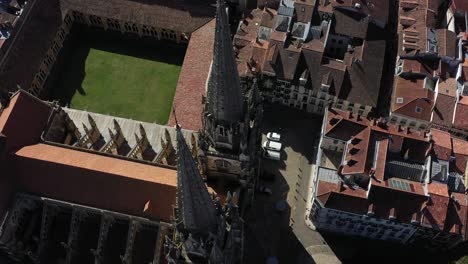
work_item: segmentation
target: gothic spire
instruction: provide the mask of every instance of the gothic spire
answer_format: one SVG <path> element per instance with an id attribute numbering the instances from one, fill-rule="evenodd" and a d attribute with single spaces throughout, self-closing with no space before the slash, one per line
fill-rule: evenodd
<path id="1" fill-rule="evenodd" d="M 228 20 L 226 12 L 225 0 L 217 0 L 217 12 L 216 19 L 215 40 L 213 53 L 213 57 L 210 75 L 208 83 L 207 102 L 208 106 L 207 110 L 213 116 L 216 121 L 231 123 L 241 121 L 244 115 L 243 102 L 243 97 L 240 85 L 239 76 L 233 50 Z"/>
<path id="2" fill-rule="evenodd" d="M 182 223 L 185 229 L 193 233 L 210 231 L 214 233 L 217 227 L 216 211 L 214 203 L 201 176 L 187 144 L 181 130 L 180 126 L 177 124 L 176 128 L 177 138 L 177 153 L 178 157 L 177 162 L 177 173 L 178 185 L 177 202 L 179 214 L 179 219 Z"/>

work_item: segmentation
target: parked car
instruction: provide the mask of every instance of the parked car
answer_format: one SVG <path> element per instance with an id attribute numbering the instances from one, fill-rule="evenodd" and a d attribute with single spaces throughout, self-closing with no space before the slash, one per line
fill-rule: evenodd
<path id="1" fill-rule="evenodd" d="M 275 160 L 280 160 L 280 152 L 276 151 L 269 150 L 265 149 L 263 152 L 263 157 L 268 159 Z"/>
<path id="2" fill-rule="evenodd" d="M 268 140 L 264 142 L 262 146 L 266 150 L 281 151 L 282 145 L 281 143 L 273 141 Z"/>
<path id="3" fill-rule="evenodd" d="M 279 142 L 281 138 L 281 134 L 274 132 L 268 132 L 267 135 L 267 139 L 273 141 Z"/>

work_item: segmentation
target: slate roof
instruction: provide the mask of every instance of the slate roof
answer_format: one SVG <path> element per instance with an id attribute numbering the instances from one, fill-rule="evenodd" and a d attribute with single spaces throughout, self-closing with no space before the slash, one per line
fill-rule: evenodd
<path id="1" fill-rule="evenodd" d="M 385 175 L 386 179 L 395 177 L 409 180 L 413 181 L 420 182 L 424 181 L 425 172 L 424 169 L 424 165 L 403 160 L 399 159 L 391 159 L 388 155 L 385 167 Z"/>

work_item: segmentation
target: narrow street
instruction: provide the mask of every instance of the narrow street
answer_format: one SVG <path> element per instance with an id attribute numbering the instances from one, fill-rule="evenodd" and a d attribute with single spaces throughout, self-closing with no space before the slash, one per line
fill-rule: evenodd
<path id="1" fill-rule="evenodd" d="M 273 191 L 271 195 L 258 192 L 253 205 L 247 213 L 245 219 L 247 228 L 246 263 L 265 263 L 269 259 L 275 259 L 282 263 L 338 263 L 336 258 L 319 233 L 306 226 L 305 219 L 306 200 L 311 171 L 315 162 L 314 149 L 318 143 L 322 118 L 314 115 L 307 114 L 301 111 L 277 105 L 273 108 L 266 108 L 262 131 L 264 140 L 266 140 L 266 133 L 272 131 L 281 133 L 283 148 L 280 161 L 263 159 L 264 176 L 260 185 L 267 187 Z M 284 210 L 281 205 L 286 205 Z"/>

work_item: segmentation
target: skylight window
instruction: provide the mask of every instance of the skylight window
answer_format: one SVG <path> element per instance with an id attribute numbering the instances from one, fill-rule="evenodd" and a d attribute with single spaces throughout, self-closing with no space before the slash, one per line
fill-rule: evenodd
<path id="1" fill-rule="evenodd" d="M 399 189 L 405 191 L 412 191 L 411 189 L 411 185 L 407 182 L 406 182 L 396 179 L 393 178 L 388 180 L 389 186 L 392 188 Z"/>
<path id="2" fill-rule="evenodd" d="M 398 97 L 396 100 L 397 103 L 399 104 L 403 103 L 403 98 L 402 97 Z"/>

